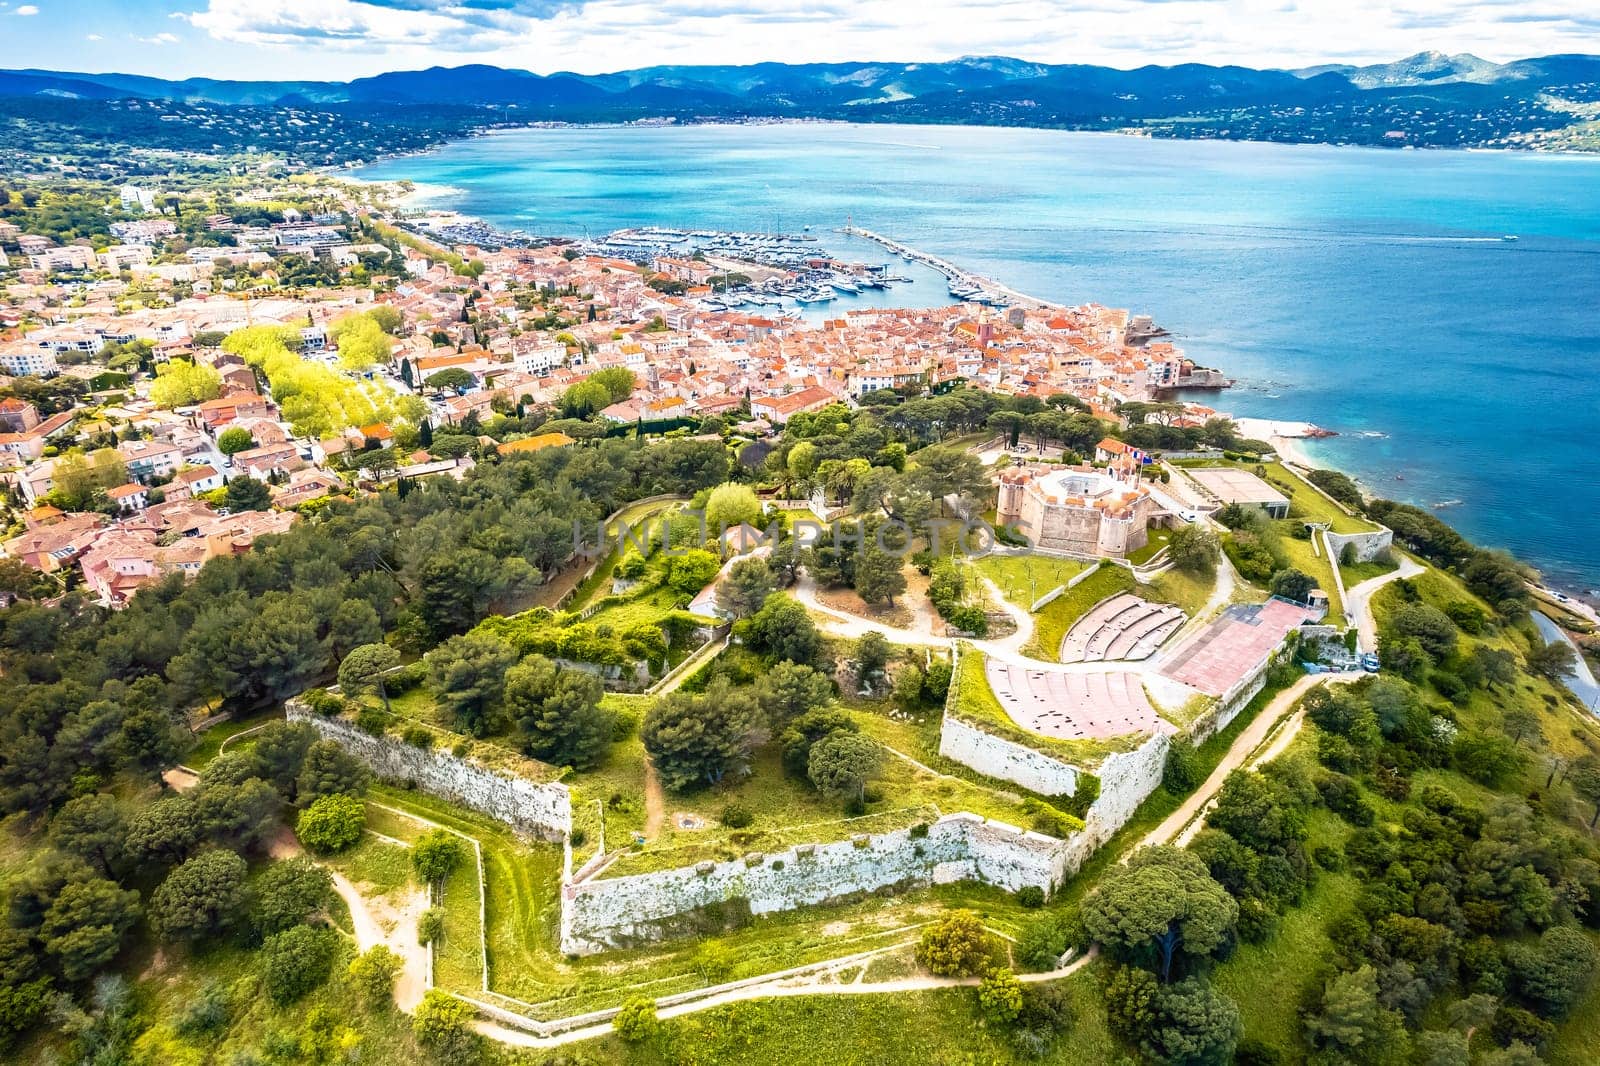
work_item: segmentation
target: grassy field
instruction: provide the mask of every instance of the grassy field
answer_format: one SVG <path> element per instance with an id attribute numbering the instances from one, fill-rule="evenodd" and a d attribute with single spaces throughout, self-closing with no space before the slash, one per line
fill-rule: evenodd
<path id="1" fill-rule="evenodd" d="M 1079 561 L 1033 554 L 1021 555 L 990 554 L 978 559 L 975 564 L 980 572 L 995 582 L 1008 601 L 1028 611 L 1036 600 L 1083 571 L 1089 564 Z"/>
<path id="2" fill-rule="evenodd" d="M 224 743 L 234 736 L 284 716 L 281 708 L 271 708 L 225 721 L 210 727 L 197 734 L 195 746 L 183 757 L 183 764 L 197 770 L 204 768 L 218 753 Z"/>
<path id="3" fill-rule="evenodd" d="M 1024 1061 L 1002 1028 L 986 1023 L 979 1012 L 974 989 L 967 988 L 878 996 L 801 997 L 743 1003 L 667 1022 L 659 1042 L 636 1049 L 612 1036 L 585 1049 L 601 1063 L 740 1063 L 749 1066 L 791 1066 L 797 1054 L 818 1062 L 871 1066 L 890 1063 L 917 1063 L 929 1066 L 975 1066 Z M 1074 1019 L 1071 1029 L 1060 1037 L 1045 1058 L 1030 1060 L 1048 1064 L 1109 1063 L 1121 1059 L 1121 1050 L 1107 1030 L 1092 967 L 1064 981 Z"/>
<path id="4" fill-rule="evenodd" d="M 1326 624 L 1340 626 L 1344 625 L 1343 606 L 1334 578 L 1333 568 L 1336 562 L 1328 558 L 1319 540 L 1314 550 L 1312 540 L 1293 537 L 1288 531 L 1296 525 L 1295 519 L 1275 523 L 1282 534 L 1279 539 L 1281 549 L 1288 559 L 1289 565 L 1316 580 L 1318 586 L 1327 594 L 1329 601 L 1329 611 L 1325 620 Z"/>
<path id="5" fill-rule="evenodd" d="M 1059 661 L 1061 643 L 1072 624 L 1102 600 L 1119 592 L 1131 592 L 1137 587 L 1133 576 L 1125 567 L 1103 562 L 1095 572 L 1042 608 L 1035 616 L 1035 630 L 1032 639 L 1023 652 L 1028 656 L 1050 662 Z"/>
<path id="6" fill-rule="evenodd" d="M 1340 572 L 1346 588 L 1391 572 L 1397 568 L 1398 562 L 1373 560 L 1348 565 L 1340 564 Z"/>
<path id="7" fill-rule="evenodd" d="M 1366 519 L 1347 514 L 1342 508 L 1297 475 L 1276 462 L 1259 464 L 1241 462 L 1234 465 L 1253 471 L 1257 465 L 1263 465 L 1266 480 L 1290 498 L 1290 519 L 1299 521 L 1328 522 L 1335 533 L 1351 533 L 1372 531 L 1378 528 L 1376 524 Z"/>
<path id="8" fill-rule="evenodd" d="M 1135 591 L 1150 601 L 1176 604 L 1192 617 L 1200 613 L 1214 590 L 1216 581 L 1215 572 L 1208 574 L 1193 574 L 1173 568 L 1162 573 Z"/>
<path id="9" fill-rule="evenodd" d="M 1137 566 L 1150 560 L 1170 543 L 1173 530 L 1163 527 L 1152 527 L 1147 530 L 1147 543 L 1141 548 L 1129 553 L 1126 557 L 1129 562 Z"/>

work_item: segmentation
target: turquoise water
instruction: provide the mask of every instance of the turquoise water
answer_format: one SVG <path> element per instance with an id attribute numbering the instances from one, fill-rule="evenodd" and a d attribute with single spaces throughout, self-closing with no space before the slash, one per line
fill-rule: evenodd
<path id="1" fill-rule="evenodd" d="M 828 245 L 879 262 L 886 254 L 826 232 L 847 220 L 934 252 L 1026 292 L 1070 303 L 1094 301 L 1153 314 L 1199 362 L 1224 368 L 1240 385 L 1211 401 L 1237 415 L 1313 420 L 1342 434 L 1309 447 L 1319 461 L 1347 470 L 1381 494 L 1431 507 L 1478 543 L 1508 548 L 1568 586 L 1600 588 L 1600 555 L 1593 538 L 1600 415 L 1600 158 L 1501 153 L 1392 151 L 1135 138 L 1031 129 L 810 125 L 523 130 L 452 144 L 430 155 L 388 161 L 359 173 L 451 186 L 440 202 L 512 229 L 582 235 L 633 225 L 800 231 L 806 225 Z M 891 296 L 907 306 L 946 301 L 942 285 L 921 274 Z"/>

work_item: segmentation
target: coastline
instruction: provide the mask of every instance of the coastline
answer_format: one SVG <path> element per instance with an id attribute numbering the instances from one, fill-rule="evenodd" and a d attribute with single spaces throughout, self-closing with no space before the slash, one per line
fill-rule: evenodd
<path id="1" fill-rule="evenodd" d="M 449 136 L 429 146 L 401 152 L 381 153 L 369 160 L 337 164 L 311 169 L 331 175 L 399 160 L 435 154 L 453 143 L 536 130 L 654 130 L 678 128 L 819 125 L 912 128 L 1012 129 L 1158 141 L 1202 141 L 1225 144 L 1272 145 L 1287 149 L 1332 148 L 1392 154 L 1407 151 L 1438 153 L 1491 153 L 1512 156 L 1600 160 L 1600 149 L 1589 151 L 1567 148 L 1455 145 L 1417 145 L 1397 146 L 1329 141 L 1286 141 L 1233 137 L 1162 137 L 1134 126 L 1111 129 L 1006 123 L 944 122 L 926 120 L 917 122 L 871 121 L 859 117 L 837 118 L 785 116 L 739 118 L 666 116 L 656 119 L 604 122 L 537 121 L 524 124 L 491 125 L 469 130 L 459 136 Z"/>
<path id="2" fill-rule="evenodd" d="M 1235 419 L 1243 437 L 1268 442 L 1283 460 L 1303 469 L 1338 468 L 1316 458 L 1308 441 L 1333 434 L 1309 421 L 1244 417 Z M 438 182 L 416 182 L 408 179 L 359 177 L 352 175 L 338 175 L 339 179 L 364 185 L 397 187 L 403 180 L 411 187 L 397 198 L 397 205 L 449 209 L 448 199 L 468 195 L 471 190 Z M 953 261 L 940 260 L 944 265 L 966 277 L 983 283 L 985 288 L 1038 307 L 1059 307 L 1064 305 L 1019 292 L 994 279 L 970 273 Z M 885 247 L 915 249 L 859 227 L 850 226 L 841 231 L 853 236 L 872 241 Z M 1562 590 L 1576 597 L 1590 597 L 1593 588 L 1580 577 L 1561 580 Z M 517 132 L 500 128 L 487 134 Z M 1524 556 L 1534 568 L 1540 565 L 1535 559 Z M 723 125 L 748 125 L 744 123 L 717 123 Z M 1352 478 L 1361 484 L 1360 478 L 1351 473 Z M 476 217 L 462 213 L 463 219 Z"/>

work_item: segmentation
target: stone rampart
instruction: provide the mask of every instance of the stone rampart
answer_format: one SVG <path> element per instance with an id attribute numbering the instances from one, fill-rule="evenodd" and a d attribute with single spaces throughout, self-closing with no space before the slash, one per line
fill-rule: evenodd
<path id="1" fill-rule="evenodd" d="M 496 818 L 529 835 L 560 843 L 570 832 L 572 825 L 570 791 L 560 783 L 536 783 L 436 748 L 419 747 L 392 736 L 374 736 L 344 719 L 319 716 L 298 700 L 290 700 L 285 711 L 289 721 L 309 724 L 327 739 L 334 740 L 385 780 L 414 783 L 418 789 Z"/>

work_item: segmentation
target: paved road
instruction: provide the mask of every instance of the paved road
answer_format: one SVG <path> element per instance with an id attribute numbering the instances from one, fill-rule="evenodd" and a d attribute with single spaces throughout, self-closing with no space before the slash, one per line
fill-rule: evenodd
<path id="1" fill-rule="evenodd" d="M 1362 651 L 1371 651 L 1377 648 L 1377 635 L 1376 624 L 1371 609 L 1371 597 L 1384 586 L 1399 579 L 1413 577 L 1424 572 L 1424 568 L 1403 554 L 1398 556 L 1399 564 L 1397 569 L 1360 583 L 1348 589 L 1345 604 L 1346 618 L 1354 618 L 1357 625 Z"/>

